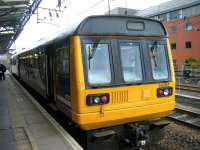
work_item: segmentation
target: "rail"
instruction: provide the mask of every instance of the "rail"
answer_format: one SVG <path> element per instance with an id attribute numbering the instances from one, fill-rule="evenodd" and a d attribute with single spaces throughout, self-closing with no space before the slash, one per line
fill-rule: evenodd
<path id="1" fill-rule="evenodd" d="M 200 128 L 200 113 L 198 112 L 193 111 L 192 109 L 188 109 L 184 108 L 176 107 L 174 112 L 170 115 L 167 117 L 169 118 L 179 122 L 181 122 L 188 125 L 195 127 Z"/>

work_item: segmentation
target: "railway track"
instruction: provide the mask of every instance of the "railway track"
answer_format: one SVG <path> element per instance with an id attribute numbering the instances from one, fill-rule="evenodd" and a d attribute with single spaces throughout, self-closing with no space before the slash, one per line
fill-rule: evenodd
<path id="1" fill-rule="evenodd" d="M 174 112 L 170 115 L 167 117 L 169 118 L 179 122 L 181 122 L 191 126 L 196 127 L 200 129 L 200 113 L 198 112 L 193 111 L 192 109 L 187 109 L 179 107 L 176 107 Z"/>
<path id="2" fill-rule="evenodd" d="M 185 90 L 193 92 L 200 92 L 200 86 L 197 86 L 185 84 L 178 84 L 176 87 L 176 89 Z"/>

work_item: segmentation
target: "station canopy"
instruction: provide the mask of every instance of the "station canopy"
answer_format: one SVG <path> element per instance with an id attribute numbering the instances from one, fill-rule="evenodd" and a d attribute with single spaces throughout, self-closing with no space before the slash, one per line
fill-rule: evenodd
<path id="1" fill-rule="evenodd" d="M 27 22 L 30 18 L 30 17 L 34 12 L 37 8 L 41 1 L 42 0 L 0 0 L 0 54 L 3 54 L 7 52 L 12 44 L 16 39 L 19 35 L 23 29 L 23 28 Z"/>

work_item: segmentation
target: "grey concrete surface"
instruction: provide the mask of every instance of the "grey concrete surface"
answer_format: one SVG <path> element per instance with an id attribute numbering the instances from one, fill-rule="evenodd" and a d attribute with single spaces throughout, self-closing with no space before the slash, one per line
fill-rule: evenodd
<path id="1" fill-rule="evenodd" d="M 6 81 L 4 81 L 0 80 L 0 150 L 16 150 L 16 146 L 14 140 L 13 134 L 11 126 L 11 120 L 8 108 L 8 103 L 7 99 L 8 93 L 8 89 L 6 85 Z"/>

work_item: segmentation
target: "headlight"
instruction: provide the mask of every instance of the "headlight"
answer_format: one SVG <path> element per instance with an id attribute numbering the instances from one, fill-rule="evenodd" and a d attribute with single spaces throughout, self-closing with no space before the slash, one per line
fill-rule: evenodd
<path id="1" fill-rule="evenodd" d="M 163 94 L 166 96 L 168 96 L 170 92 L 169 93 L 169 89 L 164 89 Z"/>
<path id="2" fill-rule="evenodd" d="M 173 94 L 173 90 L 172 87 L 161 87 L 163 88 L 158 88 L 157 91 L 157 97 L 161 97 L 170 96 Z"/>

